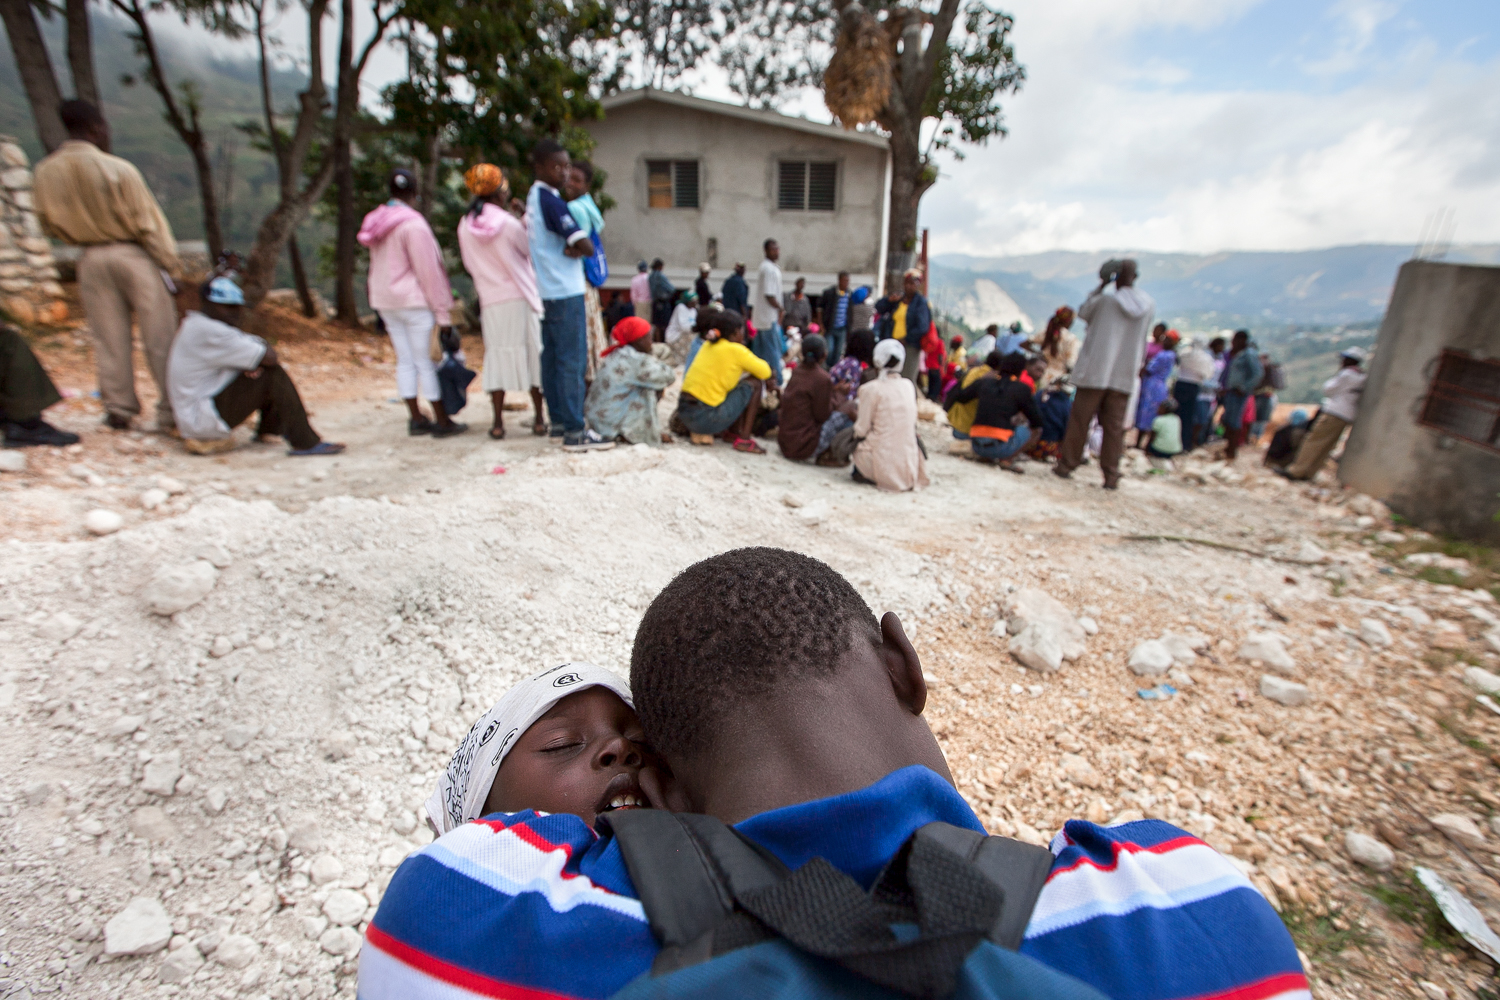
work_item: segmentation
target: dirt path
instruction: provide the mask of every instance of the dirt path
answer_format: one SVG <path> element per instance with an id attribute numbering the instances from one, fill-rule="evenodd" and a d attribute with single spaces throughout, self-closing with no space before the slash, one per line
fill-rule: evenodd
<path id="1" fill-rule="evenodd" d="M 1500 927 L 1500 828 L 1493 828 L 1500 718 L 1476 703 L 1463 669 L 1497 666 L 1496 606 L 1489 594 L 1414 579 L 1394 554 L 1432 545 L 1387 523 L 1379 506 L 1240 469 L 1221 474 L 1194 462 L 1175 475 L 1132 474 L 1117 494 L 1102 492 L 1089 468 L 1063 483 L 1035 464 L 1017 476 L 945 455 L 942 427 L 924 423 L 933 488 L 890 496 L 852 484 L 845 473 L 684 444 L 571 457 L 530 436 L 516 413 L 506 442 L 483 437 L 489 405 L 474 394 L 469 435 L 443 441 L 407 437 L 380 341 L 288 342 L 281 348 L 326 437 L 351 445 L 334 461 L 295 460 L 259 444 L 211 460 L 187 456 L 171 438 L 103 433 L 93 400 L 70 400 L 57 422 L 86 433 L 73 453 L 31 454 L 28 472 L 0 474 L 0 731 L 8 779 L 0 793 L 0 975 L 39 994 L 317 997 L 352 994 L 356 935 L 401 856 L 426 839 L 418 810 L 457 736 L 514 678 L 548 663 L 581 657 L 623 671 L 639 614 L 675 571 L 737 544 L 773 544 L 810 552 L 847 574 L 877 611 L 896 610 L 909 622 L 933 685 L 931 716 L 962 790 L 995 832 L 1049 837 L 1065 818 L 1166 817 L 1230 853 L 1289 922 L 1323 996 L 1421 997 L 1423 981 L 1462 998 L 1492 992 L 1492 964 L 1452 935 L 1406 872 L 1419 863 L 1441 872 Z M 1022 589 L 1039 588 L 1099 627 L 1080 658 L 1044 675 L 1020 667 L 999 627 Z M 1249 635 L 1278 633 L 1312 701 L 1287 708 L 1259 694 L 1264 667 L 1238 656 Z M 1135 676 L 1125 664 L 1138 644 L 1169 632 L 1195 638 L 1168 701 L 1143 701 L 1136 692 L 1167 678 Z M 137 957 L 105 955 L 104 927 L 138 897 L 134 926 L 149 938 L 151 905 L 163 908 L 169 947 Z M 197 562 L 211 585 L 202 600 L 166 617 L 148 607 L 154 575 Z M 1373 834 L 1396 850 L 1387 874 L 1351 862 L 1347 833 Z M 87 385 L 87 352 L 65 341 L 46 355 L 63 386 Z M 125 516 L 126 530 L 97 539 L 82 530 L 83 514 L 100 505 Z M 1426 822 L 1445 813 L 1474 823 L 1467 848 Z M 1264 556 L 1192 544 L 1129 540 L 1156 533 L 1207 539 Z M 141 494 L 164 486 L 170 499 L 146 511 Z"/>

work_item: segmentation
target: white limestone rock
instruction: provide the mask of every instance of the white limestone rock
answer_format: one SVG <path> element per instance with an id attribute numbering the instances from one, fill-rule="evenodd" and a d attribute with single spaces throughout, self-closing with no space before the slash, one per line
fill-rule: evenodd
<path id="1" fill-rule="evenodd" d="M 1206 641 L 1201 644 L 1195 643 L 1195 638 L 1206 640 L 1206 637 L 1198 637 L 1188 636 L 1167 632 L 1162 635 L 1159 641 L 1167 650 L 1176 664 L 1180 666 L 1192 665 L 1198 656 L 1198 649 L 1206 645 Z"/>
<path id="2" fill-rule="evenodd" d="M 156 487 L 142 492 L 139 498 L 139 503 L 142 508 L 148 511 L 154 510 L 169 500 L 169 493 Z"/>
<path id="3" fill-rule="evenodd" d="M 1306 704 L 1310 699 L 1310 692 L 1307 686 L 1268 674 L 1261 677 L 1260 692 L 1263 696 L 1284 706 L 1294 707 Z"/>
<path id="4" fill-rule="evenodd" d="M 1029 625 L 1047 623 L 1061 648 L 1063 659 L 1074 662 L 1086 651 L 1087 634 L 1069 609 L 1044 591 L 1036 588 L 1023 588 L 1008 598 L 1003 612 L 1009 634 L 1018 635 Z"/>
<path id="5" fill-rule="evenodd" d="M 192 943 L 171 952 L 158 968 L 158 976 L 161 983 L 180 984 L 191 978 L 204 963 L 204 957 Z"/>
<path id="6" fill-rule="evenodd" d="M 145 723 L 145 717 L 137 715 L 121 715 L 110 724 L 107 732 L 110 737 L 117 737 L 134 733 Z"/>
<path id="7" fill-rule="evenodd" d="M 214 960 L 225 967 L 238 970 L 248 967 L 260 954 L 260 945 L 252 938 L 244 934 L 230 934 L 224 938 L 213 953 Z"/>
<path id="8" fill-rule="evenodd" d="M 333 924 L 341 926 L 353 926 L 363 919 L 369 904 L 365 896 L 351 889 L 342 888 L 332 891 L 323 905 L 323 912 Z"/>
<path id="9" fill-rule="evenodd" d="M 1366 868 L 1380 872 L 1390 871 L 1394 865 L 1395 857 L 1393 850 L 1382 842 L 1370 836 L 1350 830 L 1345 836 L 1345 849 L 1352 860 Z"/>
<path id="10" fill-rule="evenodd" d="M 1293 673 L 1297 670 L 1295 661 L 1286 649 L 1284 638 L 1278 634 L 1270 632 L 1250 633 L 1238 649 L 1238 658 L 1247 661 L 1258 661 L 1266 666 L 1283 673 Z"/>
<path id="11" fill-rule="evenodd" d="M 323 885 L 340 879 L 344 873 L 344 866 L 338 858 L 330 854 L 323 854 L 313 859 L 309 869 L 309 876 L 314 885 Z"/>
<path id="12" fill-rule="evenodd" d="M 1055 672 L 1060 669 L 1064 658 L 1063 643 L 1053 622 L 1036 621 L 1026 625 L 1019 633 L 1011 637 L 1008 644 L 1009 651 L 1016 660 L 1029 669 L 1045 673 Z"/>
<path id="13" fill-rule="evenodd" d="M 1494 673 L 1479 667 L 1469 666 L 1464 671 L 1464 679 L 1466 683 L 1482 693 L 1491 695 L 1500 694 L 1500 676 Z"/>
<path id="14" fill-rule="evenodd" d="M 83 621 L 68 613 L 60 611 L 45 620 L 37 629 L 38 635 L 43 639 L 55 642 L 63 642 L 77 634 L 83 628 Z"/>
<path id="15" fill-rule="evenodd" d="M 24 453 L 18 450 L 10 449 L 0 450 L 0 472 L 19 473 L 24 472 L 27 467 L 27 459 Z"/>
<path id="16" fill-rule="evenodd" d="M 351 927 L 336 927 L 328 930 L 321 935 L 318 940 L 320 948 L 328 954 L 338 956 L 353 954 L 359 949 L 361 940 L 359 933 Z"/>
<path id="17" fill-rule="evenodd" d="M 109 955 L 144 955 L 158 951 L 166 947 L 173 933 L 170 918 L 161 903 L 153 897 L 136 897 L 105 924 L 105 953 Z"/>
<path id="18" fill-rule="evenodd" d="M 180 751 L 175 750 L 156 755 L 145 766 L 141 786 L 142 790 L 163 796 L 170 796 L 174 794 L 178 782 L 183 775 Z"/>
<path id="19" fill-rule="evenodd" d="M 238 751 L 242 749 L 258 736 L 260 731 L 259 727 L 238 724 L 227 727 L 223 734 L 224 743 L 232 750 Z"/>
<path id="20" fill-rule="evenodd" d="M 202 600 L 212 589 L 218 577 L 218 570 L 206 560 L 198 560 L 189 564 L 166 568 L 157 573 L 142 592 L 142 596 L 149 610 L 158 615 L 170 616 L 188 608 Z"/>
<path id="21" fill-rule="evenodd" d="M 1130 670 L 1140 676 L 1158 676 L 1164 674 L 1173 667 L 1175 660 L 1171 651 L 1161 640 L 1145 640 L 1134 647 L 1129 656 L 1127 663 Z"/>
<path id="22" fill-rule="evenodd" d="M 1456 814 L 1446 813 L 1429 817 L 1429 822 L 1437 829 L 1456 842 L 1471 848 L 1479 848 L 1484 846 L 1485 838 L 1478 826 L 1469 818 Z"/>
<path id="23" fill-rule="evenodd" d="M 116 512 L 101 508 L 97 508 L 85 514 L 84 526 L 91 533 L 97 536 L 103 536 L 119 531 L 124 525 L 124 519 Z"/>
<path id="24" fill-rule="evenodd" d="M 1361 619 L 1358 633 L 1360 640 L 1373 649 L 1384 649 L 1390 647 L 1393 641 L 1391 634 L 1385 624 L 1377 619 L 1369 618 Z"/>
<path id="25" fill-rule="evenodd" d="M 149 842 L 160 842 L 170 840 L 176 833 L 176 828 L 172 821 L 160 807 L 147 805 L 136 809 L 131 815 L 129 822 L 130 831 L 136 836 Z"/>

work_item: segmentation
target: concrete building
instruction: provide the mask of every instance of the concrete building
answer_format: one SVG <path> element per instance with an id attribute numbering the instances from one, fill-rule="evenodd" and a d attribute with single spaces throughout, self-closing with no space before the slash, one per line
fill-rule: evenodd
<path id="1" fill-rule="evenodd" d="M 1397 513 L 1426 530 L 1500 543 L 1500 347 L 1500 268 L 1413 260 L 1401 268 L 1379 335 L 1357 419 L 1346 445 L 1338 476 L 1345 484 L 1384 501 Z"/>
<path id="2" fill-rule="evenodd" d="M 712 264 L 712 286 L 716 293 L 736 261 L 744 261 L 751 284 L 766 238 L 776 238 L 782 247 L 781 265 L 788 291 L 795 276 L 806 277 L 809 294 L 816 295 L 846 269 L 855 284 L 877 284 L 880 261 L 885 259 L 891 159 L 886 141 L 880 137 L 761 110 L 646 88 L 604 98 L 604 119 L 584 125 L 598 143 L 591 160 L 608 174 L 604 189 L 617 203 L 607 214 L 603 239 L 612 275 L 605 288 L 626 288 L 639 260 L 663 259 L 667 276 L 679 287 L 692 285 L 700 261 Z"/>

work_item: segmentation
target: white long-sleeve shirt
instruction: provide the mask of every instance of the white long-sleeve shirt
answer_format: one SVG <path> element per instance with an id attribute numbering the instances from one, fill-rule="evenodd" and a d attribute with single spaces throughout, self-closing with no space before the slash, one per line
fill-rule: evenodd
<path id="1" fill-rule="evenodd" d="M 1322 385 L 1325 395 L 1322 401 L 1322 411 L 1352 424 L 1356 419 L 1360 398 L 1367 379 L 1367 373 L 1356 367 L 1345 367 Z"/>
<path id="2" fill-rule="evenodd" d="M 173 342 L 168 363 L 168 392 L 178 428 L 185 438 L 205 440 L 221 439 L 229 436 L 231 429 L 218 413 L 213 399 L 242 372 L 258 368 L 268 346 L 263 339 L 194 311 L 188 311 Z"/>

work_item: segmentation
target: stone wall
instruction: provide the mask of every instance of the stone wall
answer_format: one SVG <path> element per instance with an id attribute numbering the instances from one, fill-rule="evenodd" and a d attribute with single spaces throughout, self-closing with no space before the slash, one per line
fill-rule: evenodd
<path id="1" fill-rule="evenodd" d="M 33 210 L 32 193 L 32 175 L 27 155 L 13 137 L 0 135 L 0 301 L 11 318 L 24 324 L 62 322 L 68 314 L 57 267 L 49 241 L 41 230 Z"/>

